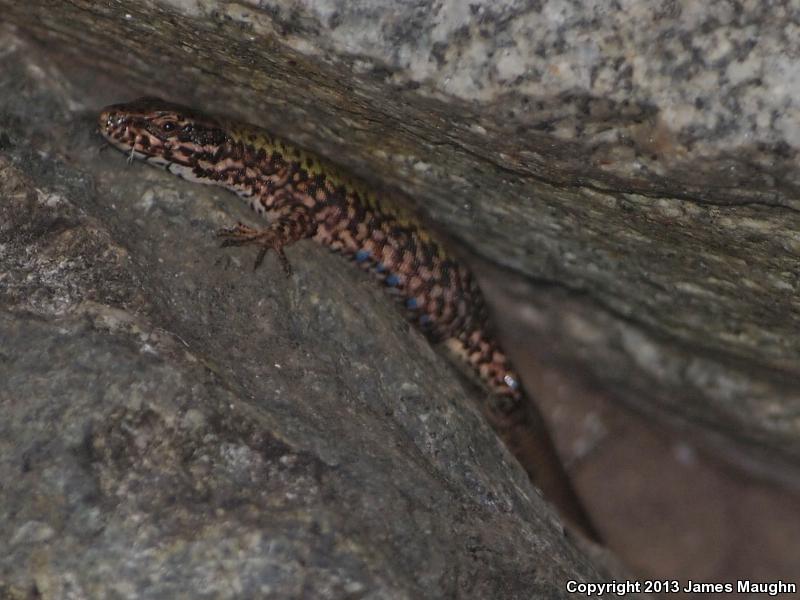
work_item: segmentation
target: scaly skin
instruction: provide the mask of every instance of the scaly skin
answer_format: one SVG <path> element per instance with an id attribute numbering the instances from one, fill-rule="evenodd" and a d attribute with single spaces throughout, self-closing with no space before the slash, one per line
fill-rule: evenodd
<path id="1" fill-rule="evenodd" d="M 445 252 L 440 243 L 399 207 L 385 204 L 360 183 L 340 174 L 333 166 L 255 127 L 223 121 L 156 98 L 143 98 L 131 103 L 109 106 L 100 114 L 99 129 L 110 143 L 133 158 L 143 159 L 186 179 L 224 187 L 244 198 L 255 212 L 275 218 L 269 226 L 259 230 L 240 224 L 220 232 L 224 245 L 258 245 L 257 268 L 269 249 L 275 250 L 288 273 L 289 265 L 282 248 L 307 237 L 347 257 L 374 274 L 402 300 L 409 317 L 433 342 L 442 342 L 464 360 L 492 392 L 482 411 L 526 469 L 530 476 L 573 522 L 594 538 L 593 530 L 557 458 L 540 416 L 524 397 L 519 378 L 487 327 L 488 316 L 483 296 L 469 271 Z"/>

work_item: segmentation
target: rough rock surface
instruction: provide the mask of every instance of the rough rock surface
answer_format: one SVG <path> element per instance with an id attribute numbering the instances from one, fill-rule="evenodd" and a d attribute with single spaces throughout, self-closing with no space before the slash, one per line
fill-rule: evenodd
<path id="1" fill-rule="evenodd" d="M 106 3 L 0 0 L 5 22 L 6 69 L 0 94 L 20 100 L 4 112 L 0 147 L 21 154 L 12 167 L 39 189 L 32 211 L 50 229 L 19 222 L 6 231 L 18 242 L 4 246 L 4 301 L 34 320 L 7 324 L 10 331 L 22 332 L 55 318 L 133 338 L 162 357 L 165 352 L 150 336 L 200 362 L 239 403 L 267 385 L 278 399 L 330 392 L 337 384 L 366 399 L 380 387 L 452 403 L 464 393 L 421 340 L 408 333 L 377 291 L 340 271 L 338 261 L 301 246 L 292 251 L 298 277 L 269 289 L 226 264 L 247 259 L 214 251 L 206 235 L 229 218 L 224 200 L 195 204 L 194 198 L 214 198 L 138 169 L 129 180 L 117 179 L 118 164 L 102 174 L 105 157 L 89 157 L 74 137 L 92 122 L 74 115 L 110 102 L 153 93 L 261 124 L 383 184 L 403 189 L 439 225 L 483 258 L 558 289 L 551 304 L 532 305 L 525 318 L 554 340 L 558 359 L 582 365 L 596 385 L 645 415 L 700 430 L 710 442 L 797 488 L 800 451 L 800 304 L 797 92 L 798 15 L 791 2 L 664 3 L 567 1 L 295 1 L 156 0 Z M 406 411 L 395 402 L 352 404 L 325 412 L 316 399 L 282 422 L 281 431 L 334 427 L 329 439 L 388 439 L 382 425 L 343 422 L 340 410 L 364 420 L 363 406 L 375 411 Z M 113 415 L 123 430 L 179 428 L 182 421 Z M 84 455 L 103 465 L 115 443 L 87 437 Z M 55 232 L 58 244 L 20 255 L 21 239 L 38 239 L 42 231 Z M 331 380 L 303 371 L 311 348 L 328 362 Z M 132 325 L 103 325 L 108 305 L 134 314 Z M 417 362 L 401 373 L 397 354 L 411 342 Z M 259 358 L 275 346 L 285 358 L 267 371 Z M 28 367 L 82 372 L 50 361 L 29 359 Z M 376 341 L 371 333 L 388 319 L 399 330 Z M 416 422 L 403 435 L 440 439 Z M 227 421 L 211 412 L 198 419 L 228 431 Z M 339 322 L 348 322 L 347 342 L 335 342 Z M 344 370 L 363 374 L 359 380 L 336 384 Z M 276 419 L 277 402 L 257 418 Z M 396 383 L 375 382 L 375 368 Z M 139 200 L 122 202 L 123 188 Z M 423 446 L 444 461 L 438 446 Z M 48 59 L 26 62 L 37 51 Z M 472 437 L 457 427 L 462 444 Z M 427 411 L 407 410 L 407 420 Z"/>
<path id="2" fill-rule="evenodd" d="M 568 537 L 556 517 L 470 404 L 474 391 L 405 321 L 376 285 L 311 242 L 288 250 L 296 273 L 288 279 L 274 260 L 252 274 L 252 253 L 221 251 L 213 240 L 212 230 L 241 217 L 227 194 L 193 187 L 106 150 L 94 132 L 94 115 L 70 113 L 61 85 L 69 84 L 53 71 L 40 78 L 45 62 L 7 35 L 0 86 L 0 446 L 0 598 L 317 598 L 566 597 L 566 580 L 601 580 L 612 576 Z"/>
<path id="3" fill-rule="evenodd" d="M 83 107 L 146 93 L 164 95 L 264 125 L 359 172 L 408 191 L 437 222 L 483 256 L 525 274 L 583 292 L 612 313 L 664 341 L 643 344 L 634 335 L 624 353 L 630 366 L 648 379 L 648 388 L 677 387 L 684 391 L 664 401 L 627 400 L 679 413 L 691 401 L 693 416 L 728 436 L 798 456 L 799 281 L 800 225 L 796 202 L 797 106 L 790 56 L 797 50 L 790 2 L 722 3 L 706 9 L 675 1 L 658 7 L 638 2 L 395 2 L 322 0 L 307 2 L 150 1 L 101 4 L 84 0 L 55 4 L 36 0 L 25 3 L 1 1 L 7 20 L 56 51 L 51 58 L 75 71 L 75 63 L 89 67 L 74 82 L 71 100 Z"/>

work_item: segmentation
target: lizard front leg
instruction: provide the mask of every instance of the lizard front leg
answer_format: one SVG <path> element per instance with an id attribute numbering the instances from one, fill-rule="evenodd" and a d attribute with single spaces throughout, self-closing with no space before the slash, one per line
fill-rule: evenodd
<path id="1" fill-rule="evenodd" d="M 258 268 L 263 261 L 267 251 L 272 250 L 276 252 L 287 275 L 291 275 L 291 266 L 284 252 L 284 247 L 304 238 L 314 235 L 316 228 L 316 223 L 308 208 L 301 204 L 288 204 L 273 212 L 277 218 L 265 228 L 254 228 L 239 222 L 236 226 L 222 229 L 217 232 L 217 237 L 223 238 L 222 247 L 251 245 L 256 245 L 260 247 L 254 265 L 254 270 Z"/>

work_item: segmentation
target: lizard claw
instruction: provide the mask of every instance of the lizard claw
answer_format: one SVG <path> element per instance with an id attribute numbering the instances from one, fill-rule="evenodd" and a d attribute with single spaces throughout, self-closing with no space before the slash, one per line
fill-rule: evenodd
<path id="1" fill-rule="evenodd" d="M 240 222 L 234 226 L 220 229 L 216 232 L 216 237 L 224 239 L 222 247 L 248 244 L 265 233 L 265 232 L 248 226 Z"/>
<path id="2" fill-rule="evenodd" d="M 281 242 L 276 237 L 275 232 L 269 229 L 256 229 L 239 222 L 236 226 L 218 230 L 216 236 L 223 239 L 220 247 L 240 246 L 254 244 L 260 247 L 254 263 L 254 270 L 259 268 L 269 250 L 274 250 L 277 254 L 285 273 L 289 276 L 292 272 L 291 266 L 283 250 Z"/>

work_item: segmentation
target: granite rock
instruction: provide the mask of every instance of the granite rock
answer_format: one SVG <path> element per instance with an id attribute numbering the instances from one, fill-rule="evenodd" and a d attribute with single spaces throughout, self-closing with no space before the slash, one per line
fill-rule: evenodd
<path id="1" fill-rule="evenodd" d="M 106 2 L 3 1 L 5 57 L 20 66 L 4 72 L 2 93 L 28 102 L 5 110 L 2 125 L 36 151 L 17 165 L 45 194 L 64 194 L 40 183 L 42 154 L 81 162 L 74 172 L 63 175 L 79 198 L 83 187 L 117 191 L 116 175 L 80 175 L 93 160 L 52 132 L 58 119 L 69 134 L 87 126 L 99 105 L 152 93 L 262 125 L 339 163 L 373 182 L 405 192 L 429 219 L 482 258 L 558 292 L 527 299 L 527 319 L 554 340 L 559 360 L 578 362 L 599 385 L 644 415 L 702 429 L 714 444 L 736 447 L 739 457 L 763 456 L 762 465 L 790 464 L 782 475 L 795 482 L 800 450 L 800 301 L 797 106 L 793 56 L 798 53 L 797 12 L 792 2 L 661 3 L 568 1 L 290 1 L 161 0 Z M 68 314 L 75 298 L 110 306 L 140 302 L 153 322 L 193 344 L 207 345 L 178 327 L 174 309 L 208 327 L 249 301 L 264 314 L 281 309 L 280 297 L 242 291 L 239 276 L 229 295 L 203 287 L 207 267 L 194 280 L 175 252 L 155 243 L 160 236 L 207 248 L 206 233 L 225 221 L 214 204 L 194 205 L 180 182 L 144 185 L 157 176 L 138 172 L 130 182 L 140 214 L 119 199 L 111 203 L 132 212 L 119 216 L 100 200 L 92 215 L 112 245 L 89 267 L 79 257 L 34 265 L 26 254 L 14 257 L 26 275 L 13 283 L 37 302 L 29 310 Z M 317 298 L 325 312 L 352 305 L 354 295 L 339 293 L 340 280 L 323 279 L 313 293 L 300 286 L 301 270 L 288 298 Z M 297 318 L 275 322 L 300 349 L 312 318 L 292 303 Z M 172 267 L 178 287 L 140 282 L 157 275 L 161 260 Z M 59 217 L 60 244 L 80 243 L 67 215 Z M 131 246 L 122 233 L 133 226 L 154 229 Z M 326 261 L 318 253 L 298 247 L 296 263 Z M 116 266 L 126 252 L 141 265 L 135 272 Z M 268 348 L 271 324 L 257 329 L 262 344 Z M 221 337 L 220 347 L 234 348 L 233 337 Z M 45 223 L 54 217 L 30 208 Z M 156 229 L 149 210 L 161 217 Z M 440 377 L 433 391 L 444 394 Z M 204 266 L 224 259 L 205 257 Z"/>
<path id="2" fill-rule="evenodd" d="M 409 326 L 376 285 L 310 242 L 288 249 L 295 275 L 287 277 L 274 259 L 253 274 L 251 253 L 219 250 L 212 230 L 242 216 L 224 192 L 186 188 L 181 181 L 105 150 L 93 129 L 94 115 L 70 112 L 56 76 L 37 78 L 47 64 L 15 41 L 0 70 L 0 140 L 0 511 L 0 598 L 315 598 L 566 597 L 565 581 L 611 578 L 609 571 L 577 544 L 478 414 L 476 391 Z"/>

